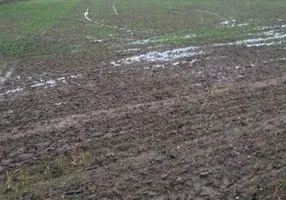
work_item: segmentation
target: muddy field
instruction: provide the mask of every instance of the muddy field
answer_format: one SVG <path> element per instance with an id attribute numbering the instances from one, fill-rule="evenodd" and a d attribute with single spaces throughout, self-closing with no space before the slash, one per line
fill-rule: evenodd
<path id="1" fill-rule="evenodd" d="M 273 48 L 220 48 L 207 55 L 199 57 L 197 62 L 188 61 L 180 66 L 171 66 L 167 68 L 145 69 L 147 63 L 128 67 L 124 66 L 100 71 L 92 58 L 85 58 L 85 69 L 80 69 L 72 74 L 81 74 L 76 78 L 65 78 L 68 84 L 62 83 L 50 88 L 30 88 L 19 93 L 1 95 L 1 173 L 3 178 L 7 169 L 15 170 L 21 166 L 36 179 L 28 184 L 23 193 L 24 199 L 37 198 L 62 199 L 82 199 L 165 199 L 275 199 L 276 193 L 281 199 L 285 198 L 281 185 L 276 192 L 275 182 L 280 183 L 284 181 L 286 169 L 285 146 L 285 110 L 286 102 L 285 91 L 286 87 L 285 62 L 279 58 L 286 52 Z M 58 65 L 56 71 L 52 69 L 55 63 L 65 62 L 63 57 L 55 57 L 40 60 L 36 65 L 37 69 L 27 63 L 24 72 L 22 64 L 14 64 L 14 77 L 31 74 L 38 70 L 44 70 L 47 74 L 72 76 Z M 74 169 L 66 166 L 68 171 L 58 175 L 59 171 L 51 169 L 58 155 L 64 155 L 68 160 L 76 152 L 87 152 L 93 156 L 87 166 Z M 19 84 L 20 80 L 11 78 L 7 85 Z M 18 181 L 19 177 L 15 171 L 12 176 Z M 36 176 L 44 176 L 39 181 Z M 228 80 L 222 80 L 219 74 Z M 82 58 L 78 58 L 75 62 L 79 62 Z M 67 164 L 72 165 L 72 160 Z"/>
<path id="2" fill-rule="evenodd" d="M 226 30 L 215 36 L 192 34 L 176 36 L 154 36 L 155 33 L 141 30 L 131 32 L 112 23 L 117 19 L 110 18 L 96 22 L 98 26 L 118 31 L 118 35 L 103 38 L 84 35 L 85 40 L 79 39 L 74 31 L 65 41 L 61 39 L 69 29 L 64 29 L 62 19 L 43 30 L 44 34 L 35 38 L 41 45 L 51 41 L 48 50 L 44 45 L 35 53 L 33 48 L 23 53 L 7 42 L 2 47 L 0 77 L 0 199 L 48 199 L 52 200 L 69 199 L 112 199 L 192 200 L 210 200 L 231 199 L 254 200 L 286 200 L 286 48 L 285 44 L 286 32 L 283 19 L 276 21 L 271 25 L 256 25 L 253 32 L 242 35 L 238 32 L 232 39 L 220 38 Z M 93 1 L 79 1 L 73 8 L 72 16 L 80 16 L 85 26 L 76 22 L 79 33 L 85 33 L 83 28 L 96 21 Z M 217 26 L 232 30 L 249 25 L 247 23 L 218 19 Z M 121 24 L 122 7 L 112 1 L 106 1 L 113 13 Z M 54 48 L 60 43 L 63 47 L 66 41 L 77 48 L 69 48 L 55 52 Z M 168 30 L 161 28 L 157 34 Z M 128 25 L 132 27 L 132 22 L 123 22 Z"/>

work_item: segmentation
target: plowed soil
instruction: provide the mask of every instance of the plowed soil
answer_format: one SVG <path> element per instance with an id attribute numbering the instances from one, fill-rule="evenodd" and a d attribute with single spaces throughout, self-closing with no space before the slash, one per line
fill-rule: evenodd
<path id="1" fill-rule="evenodd" d="M 223 47 L 209 50 L 207 54 L 187 59 L 175 66 L 167 63 L 165 68 L 152 68 L 152 63 L 141 63 L 115 67 L 88 55 L 77 54 L 71 57 L 62 55 L 14 63 L 9 66 L 15 70 L 10 79 L 3 84 L 1 93 L 22 85 L 30 85 L 28 77 L 48 79 L 58 77 L 80 74 L 80 77 L 62 82 L 53 87 L 28 88 L 20 92 L 0 95 L 0 178 L 7 181 L 7 171 L 16 171 L 21 166 L 27 168 L 51 166 L 57 156 L 62 155 L 69 157 L 74 151 L 89 152 L 92 156 L 92 161 L 89 166 L 59 175 L 51 172 L 49 177 L 29 183 L 25 191 L 20 190 L 10 199 L 152 199 L 156 200 L 171 199 L 260 199 L 286 199 L 286 191 L 283 182 L 286 176 L 286 61 L 282 59 L 286 50 L 277 47 L 265 48 Z M 6 199 L 10 190 L 6 188 L 1 192 L 0 199 Z M 68 69 L 64 64 L 67 60 L 78 68 Z"/>

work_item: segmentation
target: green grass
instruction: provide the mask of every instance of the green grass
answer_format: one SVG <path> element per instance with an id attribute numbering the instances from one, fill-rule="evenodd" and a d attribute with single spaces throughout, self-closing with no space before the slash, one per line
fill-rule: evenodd
<path id="1" fill-rule="evenodd" d="M 147 43 L 175 44 L 185 43 L 192 44 L 198 44 L 223 41 L 230 41 L 247 37 L 247 34 L 257 32 L 256 28 L 259 26 L 279 24 L 278 19 L 286 22 L 286 13 L 284 12 L 286 5 L 284 0 L 277 0 L 273 1 L 263 0 L 256 0 L 252 1 L 246 0 L 239 1 L 229 0 L 182 0 L 178 1 L 172 0 L 148 0 L 144 1 L 132 0 L 127 1 L 123 0 L 115 1 L 115 5 L 119 15 L 115 15 L 112 9 L 112 1 L 107 2 L 103 0 L 94 0 L 90 15 L 92 19 L 108 25 L 123 27 L 127 27 L 132 30 L 143 31 L 147 31 L 153 33 L 151 38 Z M 237 27 L 223 27 L 220 23 L 226 20 L 230 21 L 236 19 L 236 24 L 248 23 L 248 26 Z M 196 37 L 186 37 L 186 35 L 196 35 Z M 149 38 L 149 35 L 146 36 L 142 38 Z"/>
<path id="2" fill-rule="evenodd" d="M 286 5 L 284 0 L 243 0 L 239 1 L 231 0 L 146 0 L 142 1 L 136 0 L 119 0 L 115 1 L 97 0 L 93 0 L 92 4 L 87 0 L 30 0 L 26 1 L 17 1 L 13 3 L 0 4 L 0 56 L 5 59 L 9 57 L 34 56 L 74 52 L 75 50 L 81 52 L 91 52 L 102 51 L 103 46 L 99 48 L 86 38 L 91 37 L 96 39 L 111 40 L 117 43 L 119 39 L 124 45 L 126 39 L 140 40 L 143 38 L 152 38 L 149 43 L 174 44 L 189 43 L 189 45 L 222 41 L 229 41 L 243 37 L 249 33 L 253 33 L 258 26 L 278 24 L 286 23 Z M 248 23 L 248 26 L 240 27 L 223 27 L 219 22 L 235 19 L 237 24 L 244 23 Z M 89 6 L 89 16 L 94 22 L 86 21 L 84 13 Z M 119 14 L 120 15 L 116 15 L 113 10 L 113 2 Z M 108 27 L 109 26 L 124 28 L 127 29 L 123 30 Z M 135 35 L 130 34 L 126 30 L 133 30 Z M 196 37 L 184 37 L 187 35 L 196 35 Z M 97 22 L 98 22 L 107 26 L 98 25 Z"/>
<path id="3" fill-rule="evenodd" d="M 194 44 L 202 43 L 202 44 L 211 42 L 228 40 L 229 39 L 239 39 L 247 37 L 247 33 L 252 33 L 257 31 L 254 26 L 248 26 L 247 28 L 243 27 L 227 27 L 209 28 L 197 29 L 193 31 L 185 30 L 176 33 L 158 36 L 148 39 L 144 40 L 140 40 L 134 43 L 143 44 L 147 43 L 150 44 L 166 44 L 170 43 L 174 44 L 182 43 L 186 43 L 186 42 Z"/>
<path id="4" fill-rule="evenodd" d="M 0 185 L 0 199 L 2 193 L 5 199 L 14 199 L 17 197 L 19 197 L 27 191 L 32 191 L 36 183 L 44 181 L 50 183 L 54 182 L 58 178 L 70 174 L 76 173 L 77 171 L 81 171 L 91 166 L 93 161 L 93 155 L 89 152 L 78 151 L 76 152 L 72 152 L 68 155 L 61 154 L 49 161 L 40 161 L 32 166 L 28 166 L 22 165 L 15 169 L 11 171 L 6 171 L 5 176 Z"/>
<path id="5" fill-rule="evenodd" d="M 98 0 L 94 0 L 91 9 L 91 17 L 96 20 L 103 22 L 107 24 L 128 27 L 132 29 L 136 29 L 140 27 L 146 30 L 155 30 L 165 32 L 174 33 L 183 29 L 192 29 L 212 27 L 216 27 L 219 23 L 225 19 L 232 18 L 236 19 L 238 23 L 243 23 L 252 19 L 253 22 L 259 24 L 272 24 L 274 19 L 282 19 L 286 20 L 286 15 L 284 11 L 286 7 L 285 1 L 281 0 L 270 1 L 266 0 L 256 0 L 252 1 L 246 0 L 239 1 L 229 0 L 177 0 L 168 0 L 164 1 L 160 0 L 147 0 L 143 1 L 133 0 L 121 0 L 115 1 L 115 5 L 119 14 L 116 16 L 112 9 L 112 1 Z"/>
<path id="6" fill-rule="evenodd" d="M 13 56 L 38 52 L 41 53 L 43 47 L 45 50 L 49 42 L 41 36 L 54 24 L 57 22 L 60 17 L 67 16 L 71 12 L 73 8 L 79 0 L 30 0 L 28 1 L 20 1 L 13 3 L 7 3 L 0 6 L 0 29 L 2 30 L 0 33 L 0 49 L 2 54 L 9 56 Z M 50 51 L 48 49 L 44 51 Z"/>
<path id="7" fill-rule="evenodd" d="M 12 35 L 26 35 L 31 34 L 33 35 L 38 34 L 42 34 L 47 28 L 58 20 L 59 16 L 65 16 L 70 13 L 73 7 L 79 0 L 31 0 L 27 1 L 19 1 L 15 3 L 8 3 L 0 6 L 1 29 L 3 30 L 7 29 L 8 30 L 3 32 Z"/>

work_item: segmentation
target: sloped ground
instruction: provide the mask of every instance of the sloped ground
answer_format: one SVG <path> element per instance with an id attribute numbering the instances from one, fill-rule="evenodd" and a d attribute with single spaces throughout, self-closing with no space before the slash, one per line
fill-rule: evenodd
<path id="1" fill-rule="evenodd" d="M 286 72 L 284 56 L 285 50 L 277 47 L 265 48 L 221 47 L 210 51 L 207 55 L 201 55 L 188 59 L 179 66 L 175 66 L 170 62 L 168 67 L 144 69 L 149 63 L 143 63 L 113 67 L 101 67 L 103 63 L 88 56 L 70 59 L 85 66 L 75 70 L 73 74 L 82 74 L 75 79 L 67 79 L 51 87 L 40 86 L 1 96 L 1 178 L 6 181 L 2 188 L 1 199 L 15 196 L 22 199 L 143 199 L 286 199 L 284 184 L 286 169 L 285 147 L 286 103 L 285 91 L 286 87 Z M 14 63 L 14 75 L 6 84 L 7 88 L 20 83 L 23 78 L 17 79 L 18 74 L 27 77 L 38 70 L 47 72 L 44 76 L 55 77 L 72 77 L 72 72 L 65 73 L 66 68 L 59 66 L 67 57 L 41 59 L 35 63 Z M 73 158 L 77 151 L 93 156 L 80 168 Z M 13 180 L 7 190 L 7 169 Z M 64 158 L 62 171 L 57 162 L 59 157 Z M 19 172 L 22 167 L 25 171 L 24 185 Z"/>
<path id="2" fill-rule="evenodd" d="M 3 30 L 0 45 L 0 153 L 0 199 L 152 199 L 156 200 L 171 199 L 272 199 L 286 199 L 285 116 L 286 67 L 285 46 L 286 31 L 284 5 L 283 1 L 241 1 L 234 5 L 228 1 L 168 1 L 165 5 L 160 1 L 111 1 L 95 0 L 51 1 L 25 1 L 0 7 L 1 23 Z"/>

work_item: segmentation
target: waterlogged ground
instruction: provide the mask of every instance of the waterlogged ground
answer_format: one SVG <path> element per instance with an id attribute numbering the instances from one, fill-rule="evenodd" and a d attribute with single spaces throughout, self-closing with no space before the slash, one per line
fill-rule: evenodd
<path id="1" fill-rule="evenodd" d="M 212 1 L 183 0 L 149 1 L 58 0 L 38 1 L 0 1 L 0 147 L 0 199 L 152 199 L 156 200 L 171 199 L 257 199 L 286 199 L 286 95 L 286 3 L 282 0 L 271 1 L 261 0 L 232 2 L 224 0 Z"/>

